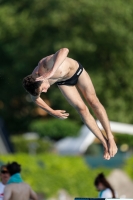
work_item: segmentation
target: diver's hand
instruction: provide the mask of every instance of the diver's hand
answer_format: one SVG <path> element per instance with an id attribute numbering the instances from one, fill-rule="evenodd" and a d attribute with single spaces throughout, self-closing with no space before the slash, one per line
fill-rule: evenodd
<path id="1" fill-rule="evenodd" d="M 60 119 L 67 119 L 69 115 L 70 114 L 65 112 L 67 111 L 63 110 L 55 110 L 50 114 L 53 116 Z"/>

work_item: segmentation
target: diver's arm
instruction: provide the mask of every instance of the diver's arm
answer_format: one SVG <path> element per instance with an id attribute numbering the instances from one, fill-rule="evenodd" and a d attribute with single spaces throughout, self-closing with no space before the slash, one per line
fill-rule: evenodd
<path id="1" fill-rule="evenodd" d="M 34 103 L 44 110 L 49 114 L 57 118 L 64 119 L 68 118 L 69 114 L 65 112 L 67 111 L 63 110 L 54 110 L 44 102 L 40 96 L 38 97 L 32 96 L 31 94 L 31 97 Z"/>

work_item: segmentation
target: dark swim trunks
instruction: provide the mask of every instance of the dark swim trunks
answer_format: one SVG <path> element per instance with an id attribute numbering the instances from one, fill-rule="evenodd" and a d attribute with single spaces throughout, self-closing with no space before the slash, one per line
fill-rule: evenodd
<path id="1" fill-rule="evenodd" d="M 79 63 L 78 62 L 79 66 L 79 67 L 76 72 L 71 78 L 64 81 L 57 82 L 57 85 L 66 85 L 73 86 L 77 84 L 78 78 L 82 72 L 83 70 L 83 66 Z"/>

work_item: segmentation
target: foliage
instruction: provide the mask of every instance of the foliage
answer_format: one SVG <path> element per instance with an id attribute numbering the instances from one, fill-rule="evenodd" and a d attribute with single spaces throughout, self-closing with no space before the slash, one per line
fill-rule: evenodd
<path id="1" fill-rule="evenodd" d="M 22 165 L 22 178 L 29 184 L 30 184 L 35 191 L 44 193 L 47 197 L 51 197 L 57 195 L 57 192 L 61 189 L 65 189 L 70 195 L 74 197 L 77 196 L 84 196 L 97 197 L 97 193 L 93 183 L 96 176 L 99 172 L 104 171 L 105 175 L 109 174 L 109 170 L 103 169 L 95 169 L 93 170 L 86 165 L 83 158 L 82 157 L 72 156 L 61 156 L 48 154 L 44 154 L 36 156 L 33 156 L 25 154 L 15 154 L 17 155 L 13 155 L 1 156 L 0 161 L 5 162 L 5 163 L 9 161 L 11 162 L 15 160 L 16 161 Z"/>
<path id="2" fill-rule="evenodd" d="M 120 145 L 124 144 L 128 144 L 128 146 L 133 147 L 133 135 L 125 134 L 115 134 L 115 139 L 117 144 Z"/>
<path id="3" fill-rule="evenodd" d="M 35 139 L 37 140 L 33 139 L 27 140 L 23 137 L 21 136 L 12 136 L 11 139 L 12 145 L 13 143 L 14 150 L 15 152 L 20 153 L 34 153 L 36 154 L 43 153 L 51 151 L 53 147 L 52 145 L 53 145 L 51 141 L 44 139 Z"/>
<path id="4" fill-rule="evenodd" d="M 51 120 L 39 120 L 33 121 L 30 125 L 30 130 L 36 132 L 41 136 L 39 137 L 48 137 L 54 140 L 58 140 L 64 137 L 69 136 L 77 135 L 77 133 L 79 130 L 79 125 L 75 122 L 73 122 L 69 120 L 63 120 L 60 124 L 58 119 L 53 119 Z"/>
<path id="5" fill-rule="evenodd" d="M 133 156 L 129 158 L 128 158 L 125 163 L 124 168 L 125 172 L 130 176 L 130 179 L 131 177 L 133 181 Z"/>
<path id="6" fill-rule="evenodd" d="M 110 1 L 104 0 L 82 0 L 72 1 L 52 0 L 38 0 L 27 1 L 23 0 L 19 1 L 0 0 L 0 53 L 1 57 L 0 78 L 1 91 L 0 104 L 0 115 L 4 118 L 11 133 L 18 132 L 27 131 L 29 123 L 34 119 L 38 118 L 35 106 L 30 101 L 28 96 L 22 87 L 22 80 L 24 76 L 31 73 L 33 69 L 41 58 L 47 55 L 52 54 L 62 47 L 67 47 L 71 50 L 69 56 L 81 62 L 90 75 L 95 86 L 98 97 L 105 107 L 109 116 L 110 120 L 128 123 L 133 123 L 133 112 L 131 112 L 131 105 L 133 101 L 132 89 L 133 85 L 132 73 L 133 69 L 132 42 L 133 44 L 132 29 L 132 20 L 133 16 L 132 12 L 133 2 L 130 0 L 114 0 Z M 73 109 L 69 106 L 55 86 L 46 95 L 42 96 L 44 100 L 48 101 L 50 106 L 54 109 L 66 109 L 70 114 L 71 120 L 80 121 L 79 117 Z"/>
<path id="7" fill-rule="evenodd" d="M 85 153 L 85 155 L 93 156 L 98 155 L 101 153 L 101 148 L 102 150 L 101 145 L 102 144 L 92 143 L 87 149 Z"/>

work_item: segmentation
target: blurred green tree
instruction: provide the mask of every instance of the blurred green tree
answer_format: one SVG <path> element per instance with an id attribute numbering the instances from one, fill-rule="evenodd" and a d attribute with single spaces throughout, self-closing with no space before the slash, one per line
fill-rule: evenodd
<path id="1" fill-rule="evenodd" d="M 77 123 L 73 121 L 73 122 L 69 120 L 63 120 L 60 124 L 58 119 L 52 119 L 50 120 L 33 120 L 31 124 L 29 129 L 38 133 L 40 137 L 48 137 L 52 139 L 53 140 L 58 140 L 63 138 L 67 136 L 76 136 L 80 128 L 78 123 Z"/>

